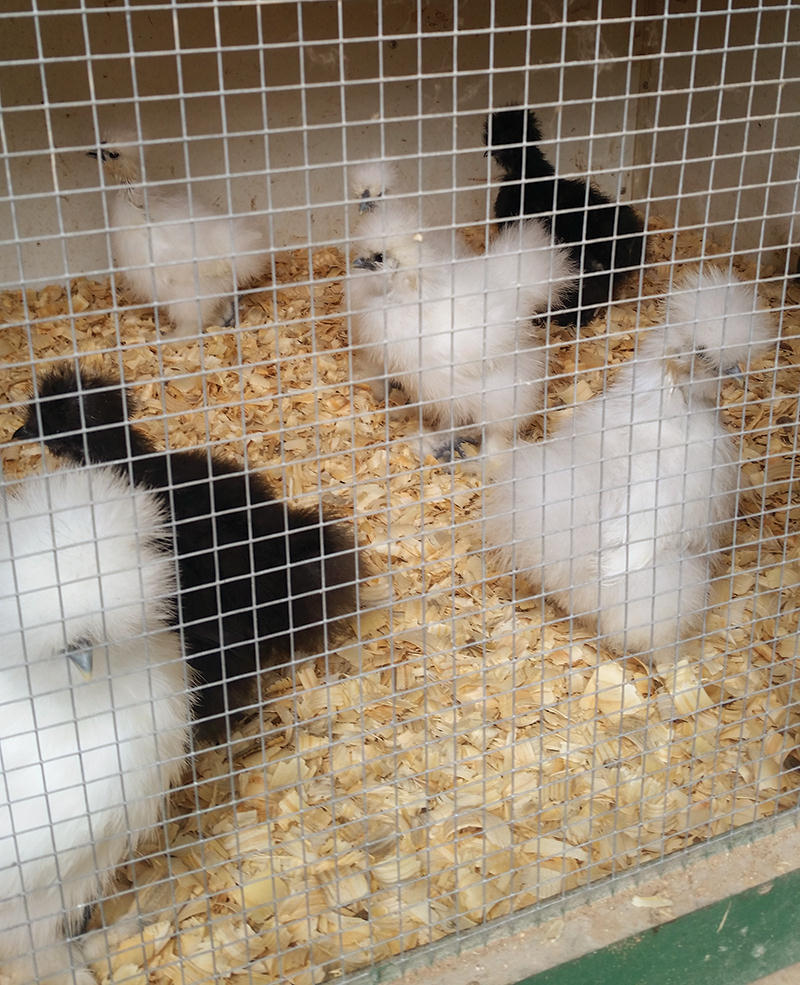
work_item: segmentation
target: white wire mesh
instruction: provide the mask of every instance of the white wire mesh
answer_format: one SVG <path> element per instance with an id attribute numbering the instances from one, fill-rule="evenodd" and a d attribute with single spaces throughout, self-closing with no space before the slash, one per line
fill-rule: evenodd
<path id="1" fill-rule="evenodd" d="M 797 653 L 797 372 L 798 12 L 791 4 L 670 4 L 409 2 L 32 4 L 0 13 L 0 253 L 3 458 L 6 482 L 56 468 L 65 462 L 43 457 L 42 440 L 11 442 L 36 387 L 62 362 L 123 381 L 139 402 L 133 425 L 113 457 L 125 482 L 161 489 L 166 550 L 179 581 L 187 579 L 187 548 L 175 562 L 173 518 L 192 497 L 183 484 L 180 451 L 196 451 L 201 491 L 218 456 L 230 462 L 245 500 L 243 549 L 253 561 L 240 604 L 256 639 L 267 635 L 252 606 L 260 559 L 268 552 L 282 571 L 291 540 L 281 524 L 272 547 L 258 554 L 256 474 L 271 484 L 282 519 L 304 506 L 312 534 L 334 516 L 368 552 L 354 576 L 358 606 L 350 638 L 327 634 L 309 656 L 291 631 L 239 711 L 210 745 L 195 735 L 184 772 L 152 783 L 153 800 L 176 785 L 161 823 L 152 811 L 138 845 L 83 864 L 110 871 L 59 906 L 73 930 L 83 929 L 80 907 L 97 902 L 89 927 L 108 927 L 52 958 L 82 972 L 81 949 L 98 981 L 234 978 L 306 984 L 358 969 L 577 891 L 796 806 L 798 723 L 794 682 Z M 497 243 L 487 228 L 502 181 L 482 142 L 486 114 L 512 103 L 534 108 L 543 127 L 541 149 L 561 178 L 590 179 L 607 198 L 634 206 L 648 231 L 646 260 L 593 319 L 576 329 L 556 324 L 557 284 L 548 283 L 536 328 L 515 300 L 513 364 L 525 365 L 525 339 L 542 359 L 543 412 L 523 416 L 525 380 L 515 381 L 511 427 L 517 446 L 550 440 L 617 385 L 620 364 L 640 366 L 643 330 L 663 323 L 663 303 L 689 268 L 739 275 L 756 311 L 770 311 L 782 341 L 748 365 L 744 383 L 714 375 L 722 423 L 716 442 L 734 441 L 735 522 L 732 549 L 713 540 L 721 561 L 679 661 L 665 668 L 631 656 L 590 612 L 571 589 L 554 601 L 529 577 L 510 577 L 524 545 L 527 500 L 517 504 L 507 559 L 482 527 L 498 477 L 478 454 L 454 465 L 426 456 L 450 444 L 452 423 L 469 436 L 486 420 L 495 269 L 477 257 Z M 365 228 L 351 176 L 373 161 L 392 162 L 397 182 L 372 199 L 373 213 L 391 217 L 370 255 L 390 264 L 393 208 L 414 216 L 404 290 L 388 274 L 372 301 L 353 303 Z M 33 915 L 6 889 L 0 900 L 21 929 L 13 945 L 38 965 L 13 967 L 14 983 L 44 976 L 47 935 L 35 936 Z M 369 305 L 384 336 L 399 310 L 407 320 L 405 378 L 387 345 L 356 338 Z M 209 633 L 225 635 L 225 552 L 216 541 Z M 18 859 L 7 778 L 0 792 L 0 869 Z M 121 127 L 133 140 L 131 191 L 103 158 Z M 451 388 L 466 374 L 481 409 L 465 422 Z M 212 494 L 207 512 L 212 541 L 226 527 L 229 508 Z M 186 651 L 194 628 L 179 600 L 170 630 Z M 92 458 L 91 414 L 78 402 L 77 442 Z M 576 562 L 575 510 L 563 531 L 566 562 Z M 467 374 L 467 334 L 477 324 L 483 345 Z M 654 390 L 662 402 L 694 376 L 695 368 Z M 526 261 L 521 229 L 511 286 L 516 294 Z M 15 609 L 18 587 L 12 572 L 3 582 L 3 606 Z M 172 335 L 180 302 L 189 302 L 185 336 Z M 24 679 L 32 657 L 23 649 L 8 672 Z M 358 377 L 367 350 L 376 393 Z M 445 390 L 432 396 L 424 382 L 435 371 Z M 67 626 L 68 607 L 56 605 L 49 618 Z M 115 764 L 122 742 L 99 744 Z M 602 431 L 627 423 L 616 407 Z M 685 458 L 696 458 L 689 416 Z M 435 399 L 446 406 L 430 436 Z M 120 802 L 120 825 L 138 840 Z M 9 740 L 0 729 L 4 776 Z M 44 428 L 44 401 L 31 420 Z"/>

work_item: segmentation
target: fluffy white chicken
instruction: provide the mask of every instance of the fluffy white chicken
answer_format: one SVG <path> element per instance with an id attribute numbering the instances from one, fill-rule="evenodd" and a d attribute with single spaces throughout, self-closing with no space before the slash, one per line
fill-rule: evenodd
<path id="1" fill-rule="evenodd" d="M 31 479 L 14 491 L 0 491 L 0 757 L 3 780 L 0 801 L 0 977 L 14 985 L 35 981 L 52 985 L 94 985 L 79 945 L 64 938 L 81 923 L 83 909 L 109 881 L 114 870 L 157 819 L 164 794 L 180 774 L 188 736 L 189 711 L 179 638 L 167 628 L 170 598 L 175 592 L 173 561 L 161 541 L 164 519 L 157 499 L 147 491 L 135 490 L 112 469 L 65 471 Z"/>
<path id="2" fill-rule="evenodd" d="M 491 455 L 505 447 L 513 435 L 515 422 L 533 415 L 540 403 L 545 366 L 541 342 L 529 319 L 553 307 L 574 271 L 566 250 L 552 245 L 551 237 L 539 223 L 531 222 L 502 231 L 482 256 L 472 253 L 453 229 L 425 230 L 419 220 L 416 206 L 396 199 L 383 199 L 360 219 L 357 252 L 346 286 L 355 369 L 360 379 L 371 382 L 379 399 L 385 399 L 385 382 L 390 379 L 400 386 L 433 428 L 450 430 L 484 429 L 485 453 Z"/>
<path id="3" fill-rule="evenodd" d="M 232 324 L 235 315 L 234 298 L 237 287 L 247 285 L 264 270 L 267 242 L 262 218 L 252 215 L 222 215 L 196 191 L 182 188 L 150 188 L 143 185 L 140 166 L 141 145 L 127 136 L 110 136 L 88 155 L 101 158 L 109 184 L 117 189 L 110 198 L 109 211 L 114 262 L 137 300 L 162 308 L 174 327 L 171 337 L 184 337 L 199 334 L 208 324 Z"/>
<path id="4" fill-rule="evenodd" d="M 378 160 L 374 160 L 351 166 L 348 170 L 350 190 L 353 197 L 359 201 L 359 210 L 361 214 L 375 209 L 378 200 L 386 194 L 390 194 L 395 191 L 398 175 L 396 168 L 388 162 Z"/>
<path id="5" fill-rule="evenodd" d="M 719 552 L 729 541 L 736 510 L 738 443 L 724 428 L 717 409 L 722 376 L 760 357 L 777 338 L 772 318 L 758 307 L 753 288 L 716 270 L 688 276 L 667 301 L 665 324 L 647 334 L 634 361 L 625 366 L 608 392 L 582 404 L 544 442 L 523 444 L 503 457 L 504 465 L 487 495 L 485 542 L 496 546 L 500 569 L 513 572 L 526 587 L 549 594 L 572 616 L 589 623 L 616 651 L 641 654 L 656 673 L 663 672 L 682 656 L 684 645 L 701 630 L 711 575 L 719 563 Z"/>

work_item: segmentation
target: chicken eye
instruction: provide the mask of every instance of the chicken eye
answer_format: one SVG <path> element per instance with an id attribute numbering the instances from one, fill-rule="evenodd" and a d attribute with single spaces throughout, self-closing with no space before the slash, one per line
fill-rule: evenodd
<path id="1" fill-rule="evenodd" d="M 107 151 L 106 153 L 109 158 L 112 159 L 118 159 L 120 155 L 118 152 L 111 151 Z"/>
<path id="2" fill-rule="evenodd" d="M 384 255 L 381 251 L 380 253 L 376 253 L 372 255 L 372 260 L 377 264 L 382 264 L 384 261 Z"/>

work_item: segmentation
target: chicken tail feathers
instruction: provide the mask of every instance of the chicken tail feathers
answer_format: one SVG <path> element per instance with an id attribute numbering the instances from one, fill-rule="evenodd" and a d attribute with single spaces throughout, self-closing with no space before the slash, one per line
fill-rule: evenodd
<path id="1" fill-rule="evenodd" d="M 359 610 L 359 583 L 371 574 L 366 558 L 361 552 L 352 527 L 327 510 L 321 516 L 317 509 L 290 508 L 288 518 L 288 549 L 287 586 L 291 609 L 290 616 L 295 639 L 306 652 L 322 652 L 341 637 L 349 621 Z"/>

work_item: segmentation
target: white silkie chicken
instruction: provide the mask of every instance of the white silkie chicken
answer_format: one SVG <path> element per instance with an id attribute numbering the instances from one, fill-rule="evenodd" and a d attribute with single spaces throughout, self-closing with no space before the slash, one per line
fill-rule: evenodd
<path id="1" fill-rule="evenodd" d="M 777 337 L 772 317 L 759 308 L 753 287 L 714 269 L 688 275 L 667 300 L 665 324 L 647 333 L 634 360 L 622 368 L 610 390 L 577 406 L 546 441 L 520 444 L 504 461 L 487 496 L 484 543 L 493 545 L 501 571 L 514 572 L 522 585 L 553 597 L 571 616 L 590 624 L 613 650 L 641 655 L 656 673 L 664 672 L 684 655 L 685 644 L 701 632 L 710 579 L 720 562 L 719 553 L 730 541 L 739 484 L 739 442 L 725 430 L 717 410 L 722 377 L 761 357 Z"/>
<path id="2" fill-rule="evenodd" d="M 0 978 L 14 985 L 36 981 L 50 985 L 94 985 L 79 943 L 65 939 L 82 921 L 83 910 L 109 883 L 115 866 L 129 855 L 142 835 L 157 821 L 165 792 L 181 772 L 188 736 L 189 708 L 179 636 L 168 629 L 170 598 L 175 593 L 174 562 L 162 543 L 164 517 L 157 499 L 147 491 L 135 490 L 115 471 L 104 468 L 87 471 L 65 471 L 29 480 L 15 490 L 0 490 L 0 754 L 3 782 L 0 792 Z"/>
<path id="3" fill-rule="evenodd" d="M 531 416 L 540 407 L 546 363 L 539 334 L 529 320 L 555 306 L 574 271 L 566 250 L 553 246 L 549 233 L 534 221 L 502 231 L 481 256 L 471 252 L 454 229 L 424 229 L 415 205 L 396 199 L 380 199 L 360 218 L 356 255 L 346 287 L 356 375 L 371 382 L 378 398 L 385 399 L 385 382 L 390 379 L 400 386 L 430 426 L 452 432 L 445 445 L 433 453 L 443 456 L 469 432 L 484 431 L 484 450 L 489 456 L 503 449 L 513 437 L 515 423 Z"/>
<path id="4" fill-rule="evenodd" d="M 376 208 L 377 201 L 387 194 L 391 194 L 395 191 L 399 173 L 393 164 L 379 160 L 375 160 L 352 166 L 348 168 L 350 192 L 359 203 L 359 212 L 363 214 Z"/>
<path id="5" fill-rule="evenodd" d="M 236 289 L 253 281 L 265 268 L 267 245 L 263 219 L 252 214 L 222 215 L 195 189 L 147 187 L 142 182 L 140 163 L 141 146 L 133 139 L 122 136 L 110 137 L 88 155 L 101 158 L 109 184 L 115 187 L 109 206 L 114 263 L 137 300 L 160 307 L 175 328 L 161 333 L 175 338 L 196 335 L 211 324 L 233 324 Z"/>

